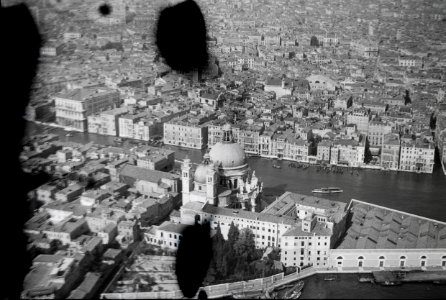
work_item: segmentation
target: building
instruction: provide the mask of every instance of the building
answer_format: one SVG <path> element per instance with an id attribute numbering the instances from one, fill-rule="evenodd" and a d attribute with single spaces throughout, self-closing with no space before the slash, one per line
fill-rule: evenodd
<path id="1" fill-rule="evenodd" d="M 168 122 L 164 123 L 164 144 L 179 146 L 189 148 L 198 149 L 202 149 L 206 147 L 208 142 L 208 125 L 204 123 L 195 122 L 193 119 L 189 119 L 187 116 L 182 118 L 172 120 Z"/>
<path id="2" fill-rule="evenodd" d="M 435 147 L 433 143 L 417 139 L 412 141 L 406 140 L 401 141 L 401 148 L 399 168 L 400 171 L 405 171 L 421 173 L 432 173 L 433 171 L 435 151 Z"/>
<path id="3" fill-rule="evenodd" d="M 323 140 L 317 144 L 317 160 L 328 163 L 330 162 L 330 158 L 332 142 L 328 140 Z"/>
<path id="4" fill-rule="evenodd" d="M 281 262 L 286 266 L 294 266 L 301 267 L 311 265 L 318 267 L 327 267 L 330 254 L 330 249 L 334 247 L 342 235 L 345 230 L 347 218 L 346 204 L 341 202 L 327 200 L 320 198 L 291 193 L 284 194 L 263 211 L 266 213 L 282 214 L 283 207 L 289 207 L 290 212 L 297 216 L 296 224 L 282 235 L 280 244 L 281 252 Z"/>
<path id="5" fill-rule="evenodd" d="M 74 200 L 81 195 L 84 191 L 84 187 L 78 184 L 73 184 L 59 191 L 55 193 L 55 199 L 58 201 L 66 202 L 70 202 Z"/>
<path id="6" fill-rule="evenodd" d="M 383 122 L 375 121 L 370 121 L 368 127 L 368 135 L 367 137 L 369 141 L 371 147 L 382 147 L 385 135 L 391 133 L 392 129 L 392 126 Z M 363 125 L 360 122 L 361 126 L 365 125 L 365 121 Z"/>
<path id="7" fill-rule="evenodd" d="M 309 143 L 305 140 L 301 138 L 296 138 L 295 134 L 288 130 L 282 133 L 276 133 L 272 136 L 271 140 L 271 144 L 270 151 L 268 154 L 269 157 L 276 157 L 279 159 L 283 159 L 302 162 L 308 162 L 309 148 Z"/>
<path id="8" fill-rule="evenodd" d="M 389 133 L 384 135 L 381 150 L 381 167 L 385 170 L 399 170 L 400 152 L 400 139 L 398 134 L 394 133 Z"/>
<path id="9" fill-rule="evenodd" d="M 120 116 L 124 115 L 129 110 L 125 107 L 117 108 L 112 110 L 106 111 L 87 117 L 88 123 L 88 133 L 94 133 L 104 135 L 119 136 L 119 123 L 118 121 Z"/>
<path id="10" fill-rule="evenodd" d="M 59 188 L 55 185 L 44 184 L 36 189 L 36 199 L 39 201 L 46 203 L 50 202 L 55 200 L 55 195 Z"/>
<path id="11" fill-rule="evenodd" d="M 347 230 L 344 237 L 336 249 L 331 249 L 329 259 L 329 266 L 338 270 L 359 269 L 366 268 L 378 270 L 412 267 L 424 269 L 431 268 L 446 267 L 446 223 L 376 205 L 353 199 L 349 204 L 348 209 L 351 221 L 351 225 Z"/>
<path id="12" fill-rule="evenodd" d="M 228 208 L 217 207 L 208 203 L 194 202 L 189 202 L 182 206 L 180 210 L 181 216 L 181 224 L 194 224 L 197 215 L 199 224 L 209 223 L 212 231 L 216 229 L 219 224 L 223 237 L 227 239 L 230 226 L 233 222 L 239 229 L 250 228 L 255 235 L 255 239 L 256 247 L 264 249 L 269 246 L 276 247 L 280 246 L 280 239 L 281 235 L 293 226 L 295 222 L 294 218 L 285 216 L 281 217 L 273 215 L 243 210 L 236 210 Z"/>
<path id="13" fill-rule="evenodd" d="M 398 66 L 402 67 L 406 67 L 421 68 L 423 64 L 422 58 L 415 56 L 399 56 L 398 59 Z"/>
<path id="14" fill-rule="evenodd" d="M 311 91 L 320 90 L 330 91 L 334 91 L 338 88 L 340 87 L 339 83 L 326 76 L 322 75 L 312 75 L 306 78 L 306 79 L 309 83 Z"/>
<path id="15" fill-rule="evenodd" d="M 356 127 L 357 131 L 361 133 L 366 135 L 368 134 L 369 122 L 369 117 L 366 111 L 364 110 L 357 110 L 348 114 L 346 119 L 347 125 L 352 124 L 356 125 Z"/>
<path id="16" fill-rule="evenodd" d="M 220 107 L 224 100 L 224 97 L 222 92 L 211 91 L 211 92 L 206 91 L 202 91 L 200 94 L 199 99 L 200 103 L 213 109 L 218 109 L 216 108 Z"/>
<path id="17" fill-rule="evenodd" d="M 233 131 L 234 139 L 243 149 L 246 153 L 256 155 L 260 155 L 260 136 L 263 132 L 264 126 L 254 124 L 250 125 L 246 124 L 234 124 L 232 127 Z M 222 130 L 223 124 L 219 124 L 216 120 L 216 122 L 211 122 L 208 127 L 208 147 L 214 146 L 214 145 L 222 140 Z"/>
<path id="18" fill-rule="evenodd" d="M 67 257 L 57 254 L 51 255 L 41 254 L 34 258 L 33 260 L 30 272 L 24 277 L 23 290 L 21 296 L 22 299 L 63 298 L 67 297 L 70 291 L 82 275 L 78 266 L 79 263 L 77 259 L 72 257 Z"/>
<path id="19" fill-rule="evenodd" d="M 143 112 L 134 114 L 131 113 L 120 116 L 118 120 L 119 136 L 123 138 L 129 138 L 139 140 L 148 141 L 156 136 L 160 136 L 162 133 L 162 123 L 158 122 L 154 119 L 148 116 L 147 112 Z"/>
<path id="20" fill-rule="evenodd" d="M 55 44 L 49 43 L 51 44 L 46 45 L 41 48 L 40 53 L 42 56 L 46 56 L 53 57 L 60 55 L 63 51 L 65 47 L 65 44 L 61 43 L 59 44 Z"/>
<path id="21" fill-rule="evenodd" d="M 330 153 L 330 163 L 334 165 L 341 165 L 353 167 L 360 167 L 364 162 L 365 145 L 365 141 L 360 142 L 353 140 L 342 139 L 333 141 Z"/>
<path id="22" fill-rule="evenodd" d="M 144 239 L 147 244 L 155 245 L 172 250 L 177 250 L 182 237 L 183 231 L 191 225 L 176 224 L 168 221 L 164 221 L 161 225 L 157 226 L 152 226 L 144 235 Z"/>
<path id="23" fill-rule="evenodd" d="M 352 40 L 350 43 L 350 49 L 355 53 L 364 58 L 375 58 L 379 56 L 379 48 L 378 43 L 370 41 L 360 40 Z"/>
<path id="24" fill-rule="evenodd" d="M 152 170 L 156 170 L 165 172 L 169 172 L 173 169 L 175 161 L 175 151 L 160 148 L 156 147 L 144 146 L 136 148 L 135 152 L 137 156 L 136 163 L 138 167 L 146 168 Z"/>
<path id="25" fill-rule="evenodd" d="M 171 173 L 154 170 L 143 168 L 128 164 L 125 164 L 119 172 L 119 176 L 120 182 L 127 184 L 127 185 L 135 187 L 138 192 L 148 195 L 152 193 L 162 194 L 175 193 L 180 193 L 179 183 L 180 179 L 179 176 Z"/>
<path id="26" fill-rule="evenodd" d="M 113 108 L 119 104 L 119 93 L 110 89 L 98 88 L 93 89 L 75 89 L 68 92 L 59 94 L 54 97 L 56 113 L 56 122 L 59 124 L 72 130 L 84 132 L 88 130 L 87 121 L 89 116 L 104 110 Z"/>
<path id="27" fill-rule="evenodd" d="M 291 95 L 293 90 L 293 81 L 290 80 L 286 78 L 268 78 L 265 83 L 264 88 L 265 92 L 274 92 L 275 94 L 276 99 L 278 99 L 282 97 L 282 96 Z"/>
<path id="28" fill-rule="evenodd" d="M 194 202 L 209 203 L 213 205 L 224 207 L 229 206 L 236 207 L 241 205 L 246 209 L 255 210 L 257 198 L 259 194 L 262 190 L 262 186 L 254 172 L 251 172 L 247 163 L 245 153 L 241 146 L 234 141 L 231 126 L 227 123 L 223 128 L 223 136 L 222 141 L 214 145 L 208 154 L 206 154 L 202 163 L 198 165 L 194 172 L 189 159 L 184 160 L 182 166 L 182 190 L 183 204 Z"/>

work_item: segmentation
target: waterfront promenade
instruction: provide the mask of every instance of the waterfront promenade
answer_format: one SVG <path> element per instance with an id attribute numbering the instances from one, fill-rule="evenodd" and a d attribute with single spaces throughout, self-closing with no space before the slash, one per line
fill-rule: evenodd
<path id="1" fill-rule="evenodd" d="M 381 269 L 378 268 L 341 268 L 333 269 L 309 267 L 301 271 L 285 276 L 281 273 L 270 277 L 246 281 L 223 284 L 203 287 L 207 294 L 209 299 L 211 299 L 257 292 L 260 294 L 268 290 L 308 278 L 317 274 L 323 275 L 332 274 L 370 274 Z M 179 299 L 183 298 L 181 291 L 170 291 L 168 292 L 127 293 L 105 293 L 101 294 L 101 299 L 145 299 L 149 298 L 164 299 Z M 446 276 L 446 268 L 429 268 L 428 272 L 420 273 L 411 279 L 410 276 L 405 280 L 406 282 L 415 281 L 430 281 L 442 279 Z M 409 268 L 404 271 L 412 270 Z"/>

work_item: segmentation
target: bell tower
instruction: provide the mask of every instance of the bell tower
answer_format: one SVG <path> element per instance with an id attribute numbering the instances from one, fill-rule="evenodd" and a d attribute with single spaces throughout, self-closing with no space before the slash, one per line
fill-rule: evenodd
<path id="1" fill-rule="evenodd" d="M 190 201 L 190 193 L 193 188 L 192 184 L 191 163 L 190 159 L 186 157 L 183 161 L 181 168 L 182 188 L 182 206 Z"/>
<path id="2" fill-rule="evenodd" d="M 217 205 L 217 195 L 218 175 L 217 168 L 214 163 L 210 163 L 208 169 L 206 177 L 206 199 L 208 203 L 213 205 Z"/>

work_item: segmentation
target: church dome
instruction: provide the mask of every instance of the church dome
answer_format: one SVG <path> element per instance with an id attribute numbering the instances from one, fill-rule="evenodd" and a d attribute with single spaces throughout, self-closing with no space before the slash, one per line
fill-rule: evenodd
<path id="1" fill-rule="evenodd" d="M 210 159 L 211 161 L 221 168 L 234 168 L 246 165 L 246 157 L 244 151 L 239 144 L 235 143 L 233 139 L 231 125 L 229 124 L 225 124 L 222 129 L 223 131 L 223 136 L 222 141 L 214 145 L 209 153 Z"/>
<path id="2" fill-rule="evenodd" d="M 198 183 L 205 184 L 206 182 L 206 178 L 207 174 L 208 166 L 203 164 L 200 164 L 196 169 L 194 175 L 194 181 Z"/>
<path id="3" fill-rule="evenodd" d="M 245 153 L 239 144 L 235 143 L 216 143 L 212 148 L 210 152 L 210 160 L 216 164 L 220 167 L 225 168 L 233 168 L 245 165 L 246 161 Z"/>

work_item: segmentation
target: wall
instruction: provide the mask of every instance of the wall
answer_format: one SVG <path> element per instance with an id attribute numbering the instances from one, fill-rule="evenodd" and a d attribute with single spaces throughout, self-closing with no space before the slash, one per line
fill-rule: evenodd
<path id="1" fill-rule="evenodd" d="M 384 267 L 400 267 L 400 257 L 405 255 L 405 267 L 421 267 L 421 257 L 426 255 L 426 266 L 442 266 L 442 261 L 446 261 L 446 249 L 333 249 L 330 251 L 329 266 L 336 268 L 338 267 L 338 262 L 337 257 L 343 256 L 342 265 L 343 268 L 358 268 L 358 257 L 360 256 L 364 257 L 363 262 L 363 267 L 374 267 L 379 268 L 380 255 L 384 257 Z"/>

